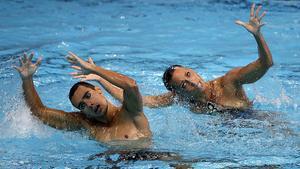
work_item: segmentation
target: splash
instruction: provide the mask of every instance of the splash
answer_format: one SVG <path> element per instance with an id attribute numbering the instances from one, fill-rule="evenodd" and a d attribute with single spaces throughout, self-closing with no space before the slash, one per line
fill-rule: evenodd
<path id="1" fill-rule="evenodd" d="M 32 115 L 30 109 L 29 109 L 24 101 L 24 98 L 20 95 L 16 95 L 18 96 L 13 97 L 9 100 L 8 100 L 6 108 L 4 110 L 4 117 L 3 119 L 0 123 L 0 131 L 1 135 L 0 138 L 25 138 L 33 136 L 40 137 L 48 137 L 50 133 L 47 131 L 45 126 Z"/>

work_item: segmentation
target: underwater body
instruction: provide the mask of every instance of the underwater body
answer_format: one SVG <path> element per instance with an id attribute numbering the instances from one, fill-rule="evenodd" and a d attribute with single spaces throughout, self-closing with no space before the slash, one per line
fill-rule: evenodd
<path id="1" fill-rule="evenodd" d="M 69 111 L 75 111 L 68 98 L 69 89 L 77 80 L 68 75 L 72 71 L 65 59 L 68 51 L 72 51 L 85 59 L 92 57 L 97 65 L 129 76 L 136 80 L 143 95 L 154 95 L 166 92 L 162 79 L 163 71 L 172 64 L 179 64 L 192 68 L 206 80 L 217 78 L 233 68 L 245 65 L 257 59 L 258 55 L 256 42 L 250 33 L 233 22 L 238 19 L 244 21 L 248 20 L 251 3 L 261 1 L 212 1 L 177 0 L 167 1 L 158 0 L 150 1 L 140 0 L 108 1 L 83 0 L 73 1 L 40 1 L 34 0 L 28 1 L 17 0 L 13 1 L 0 1 L 0 85 L 0 168 L 101 168 L 105 167 L 138 168 L 173 168 L 177 166 L 184 166 L 193 168 L 264 167 L 300 168 L 300 141 L 299 136 L 300 106 L 300 1 L 271 1 L 263 3 L 263 10 L 267 11 L 262 32 L 273 55 L 274 65 L 263 78 L 253 84 L 244 85 L 247 95 L 253 102 L 253 112 L 240 112 L 236 115 L 228 114 L 195 114 L 185 107 L 178 105 L 156 109 L 144 108 L 144 112 L 148 119 L 153 134 L 152 143 L 145 154 L 139 150 L 125 151 L 123 147 L 107 145 L 88 138 L 84 132 L 70 132 L 58 130 L 45 125 L 32 115 L 23 98 L 21 80 L 18 74 L 12 67 L 19 64 L 18 56 L 26 52 L 34 52 L 36 56 L 43 55 L 42 64 L 34 77 L 35 86 L 44 104 L 49 107 Z M 181 158 L 154 158 L 162 152 L 168 155 L 178 154 Z M 114 103 L 119 104 L 114 98 L 109 97 Z M 108 152 L 116 149 L 122 149 L 119 151 Z"/>

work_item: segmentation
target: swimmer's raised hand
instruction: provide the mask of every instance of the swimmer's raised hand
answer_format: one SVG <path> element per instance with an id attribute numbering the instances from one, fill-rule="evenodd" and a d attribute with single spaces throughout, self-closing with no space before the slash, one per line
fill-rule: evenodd
<path id="1" fill-rule="evenodd" d="M 259 12 L 262 7 L 263 6 L 259 6 L 254 13 L 255 8 L 255 4 L 253 4 L 251 8 L 250 15 L 249 23 L 246 23 L 239 20 L 238 19 L 235 23 L 244 27 L 251 33 L 254 35 L 256 35 L 260 32 L 260 28 L 265 25 L 261 21 L 263 17 L 264 17 L 266 13 L 265 10 L 259 17 Z"/>
<path id="2" fill-rule="evenodd" d="M 92 71 L 96 66 L 93 60 L 89 57 L 88 61 L 85 61 L 75 54 L 71 52 L 69 52 L 69 54 L 66 58 L 68 62 L 72 64 L 71 68 L 72 68 L 78 71 L 76 72 L 71 73 L 72 76 L 85 75 L 87 75 L 91 73 Z"/>
<path id="3" fill-rule="evenodd" d="M 81 80 L 79 81 L 99 81 L 100 79 L 104 79 L 99 76 L 95 74 L 81 75 L 74 75 L 72 74 L 73 77 L 79 79 Z"/>
<path id="4" fill-rule="evenodd" d="M 36 62 L 37 63 L 32 63 L 32 59 L 34 54 L 32 52 L 28 57 L 26 53 L 24 53 L 24 55 L 19 58 L 21 66 L 20 67 L 14 66 L 14 67 L 20 74 L 22 79 L 24 79 L 32 77 L 41 63 L 42 58 L 40 56 L 38 59 Z"/>

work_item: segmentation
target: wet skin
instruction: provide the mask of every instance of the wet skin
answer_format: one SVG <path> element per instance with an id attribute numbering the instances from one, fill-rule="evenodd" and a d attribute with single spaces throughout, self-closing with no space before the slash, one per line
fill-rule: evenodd
<path id="1" fill-rule="evenodd" d="M 106 120 L 105 116 L 107 112 L 108 106 L 107 100 L 105 98 L 102 94 L 102 92 L 100 88 L 96 87 L 93 89 L 90 88 L 82 85 L 80 85 L 74 93 L 71 100 L 72 104 L 82 112 L 88 116 L 86 117 L 91 117 L 95 118 L 100 121 L 105 122 Z"/>
<path id="2" fill-rule="evenodd" d="M 48 125 L 58 129 L 71 130 L 78 130 L 85 129 L 88 135 L 99 141 L 106 142 L 117 141 L 121 140 L 124 141 L 133 140 L 137 141 L 142 140 L 149 140 L 152 134 L 146 117 L 143 112 L 142 101 L 138 87 L 133 79 L 115 72 L 103 69 L 100 67 L 92 66 L 90 71 L 92 71 L 100 76 L 103 75 L 107 80 L 123 89 L 124 93 L 123 104 L 119 107 L 115 106 L 111 103 L 102 95 L 102 91 L 97 87 L 78 86 L 71 99 L 72 104 L 80 110 L 80 112 L 71 112 L 69 113 L 61 110 L 49 108 L 44 105 L 35 88 L 33 81 L 33 76 L 41 62 L 41 57 L 36 63 L 32 63 L 33 53 L 29 57 L 25 54 L 20 59 L 21 67 L 15 67 L 22 79 L 22 84 L 25 100 L 33 115 L 37 117 L 43 122 Z M 83 64 L 90 64 L 75 56 L 73 56 L 80 66 Z M 146 146 L 150 144 L 143 144 Z"/>
<path id="3" fill-rule="evenodd" d="M 240 109 L 251 108 L 251 103 L 248 99 L 243 89 L 240 85 L 233 82 L 231 78 L 230 73 L 226 76 L 223 76 L 214 80 L 206 82 L 194 71 L 192 69 L 181 67 L 176 67 L 173 74 L 171 81 L 170 79 L 170 84 L 174 89 L 174 90 L 178 96 L 183 101 L 187 101 L 190 105 L 191 110 L 195 112 L 202 111 L 204 105 L 200 103 L 211 102 L 222 106 L 223 109 L 235 107 L 234 108 Z"/>
<path id="4" fill-rule="evenodd" d="M 176 67 L 168 84 L 172 89 L 172 91 L 158 95 L 150 96 L 143 96 L 143 105 L 149 107 L 153 108 L 169 106 L 175 103 L 179 103 L 190 108 L 191 111 L 196 112 L 207 112 L 208 108 L 208 104 L 213 104 L 217 109 L 222 111 L 233 110 L 242 110 L 251 108 L 252 104 L 247 97 L 242 85 L 253 83 L 263 77 L 263 76 L 273 64 L 272 54 L 260 30 L 263 25 L 262 20 L 266 13 L 264 11 L 259 17 L 260 5 L 255 11 L 255 5 L 253 4 L 251 8 L 249 22 L 236 21 L 236 24 L 243 26 L 247 31 L 251 33 L 256 41 L 258 48 L 258 59 L 242 67 L 238 67 L 231 70 L 221 77 L 208 81 L 204 81 L 194 70 L 184 67 Z M 123 91 L 121 89 L 102 78 L 91 74 L 86 74 L 85 76 L 77 77 L 86 80 L 96 80 L 113 96 L 120 101 L 123 102 Z"/>

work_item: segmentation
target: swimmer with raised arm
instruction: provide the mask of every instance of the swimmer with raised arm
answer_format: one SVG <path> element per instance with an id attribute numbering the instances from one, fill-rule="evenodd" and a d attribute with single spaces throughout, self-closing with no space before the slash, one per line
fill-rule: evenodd
<path id="1" fill-rule="evenodd" d="M 143 106 L 142 99 L 138 87 L 133 79 L 118 73 L 104 69 L 95 65 L 91 59 L 87 62 L 73 54 L 67 57 L 68 60 L 78 72 L 73 74 L 81 75 L 93 73 L 106 80 L 121 89 L 122 89 L 124 98 L 121 107 L 117 107 L 108 101 L 104 96 L 100 88 L 85 82 L 76 83 L 71 89 L 69 95 L 70 100 L 74 106 L 81 111 L 67 113 L 67 112 L 46 107 L 42 102 L 34 86 L 33 80 L 33 76 L 41 62 L 41 58 L 34 64 L 32 63 L 33 53 L 29 57 L 25 54 L 21 59 L 20 57 L 21 67 L 15 67 L 19 72 L 22 79 L 22 85 L 26 102 L 33 114 L 46 124 L 58 129 L 75 130 L 86 129 L 90 136 L 99 141 L 108 142 L 122 140 L 137 140 L 144 139 L 148 140 L 151 136 L 151 133 L 147 119 L 143 112 Z"/>
<path id="2" fill-rule="evenodd" d="M 253 35 L 257 43 L 259 56 L 257 60 L 243 67 L 239 67 L 231 70 L 221 77 L 208 81 L 204 81 L 194 70 L 178 65 L 171 66 L 164 72 L 163 79 L 164 84 L 170 92 L 156 96 L 144 96 L 143 99 L 144 106 L 153 107 L 160 107 L 172 105 L 176 101 L 188 106 L 192 112 L 204 112 L 219 111 L 217 112 L 236 110 L 243 110 L 251 108 L 252 104 L 247 97 L 243 87 L 244 84 L 254 83 L 262 77 L 273 64 L 272 56 L 268 47 L 260 30 L 263 25 L 262 20 L 266 13 L 264 11 L 259 17 L 260 6 L 255 10 L 255 6 L 253 3 L 250 13 L 250 19 L 248 23 L 240 21 L 236 21 L 237 24 L 242 26 Z M 110 84 L 102 78 L 98 78 L 94 75 L 78 76 L 83 80 L 90 79 L 94 79 L 98 81 L 116 98 L 122 102 L 122 90 Z"/>

